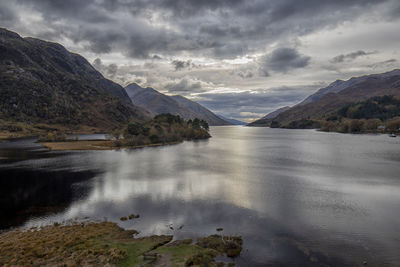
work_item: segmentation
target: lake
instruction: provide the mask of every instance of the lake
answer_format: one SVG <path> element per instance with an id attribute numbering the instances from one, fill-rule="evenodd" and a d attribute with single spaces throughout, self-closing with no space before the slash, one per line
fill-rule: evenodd
<path id="1" fill-rule="evenodd" d="M 0 228 L 39 226 L 59 221 L 94 219 L 115 221 L 124 228 L 138 230 L 142 236 L 152 234 L 172 234 L 177 239 L 215 234 L 217 228 L 222 227 L 225 235 L 242 235 L 245 249 L 235 263 L 240 266 L 354 266 L 366 263 L 370 266 L 400 266 L 400 138 L 391 138 L 386 135 L 352 135 L 320 132 L 312 130 L 295 130 L 225 126 L 211 128 L 212 138 L 206 141 L 186 142 L 176 145 L 131 150 L 58 152 L 52 152 L 35 143 L 33 138 L 0 143 Z M 119 217 L 140 213 L 140 219 L 120 221 Z"/>

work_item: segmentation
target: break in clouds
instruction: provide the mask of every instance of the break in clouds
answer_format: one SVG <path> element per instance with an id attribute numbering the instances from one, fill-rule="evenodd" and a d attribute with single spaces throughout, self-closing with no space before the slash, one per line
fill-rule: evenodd
<path id="1" fill-rule="evenodd" d="M 143 86 L 149 86 L 168 94 L 181 94 L 199 102 L 219 114 L 243 120 L 252 120 L 282 106 L 294 105 L 319 88 L 337 79 L 346 79 L 353 76 L 386 71 L 399 67 L 400 51 L 396 44 L 400 43 L 398 31 L 400 27 L 400 2 L 396 0 L 372 0 L 308 1 L 286 0 L 277 1 L 255 0 L 188 1 L 178 0 L 86 0 L 18 0 L 14 1 L 0 0 L 0 26 L 17 32 L 24 36 L 31 36 L 61 43 L 72 51 L 82 54 L 105 76 L 123 85 L 135 82 Z"/>

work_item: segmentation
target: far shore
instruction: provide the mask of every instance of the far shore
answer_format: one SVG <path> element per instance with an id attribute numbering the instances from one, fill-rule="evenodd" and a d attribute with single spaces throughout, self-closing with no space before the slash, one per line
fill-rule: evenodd
<path id="1" fill-rule="evenodd" d="M 171 142 L 161 143 L 157 143 L 144 145 L 132 146 L 122 145 L 117 147 L 114 140 L 78 140 L 76 141 L 67 141 L 45 142 L 41 142 L 39 143 L 53 151 L 79 150 L 111 150 L 127 148 L 132 149 L 137 149 L 147 147 L 155 147 L 167 145 L 172 145 L 181 143 L 182 141 Z"/>
<path id="2" fill-rule="evenodd" d="M 35 133 L 29 132 L 12 132 L 0 131 L 0 141 L 15 140 L 19 139 L 32 138 L 39 138 L 40 135 L 44 133 L 40 132 L 33 132 Z M 69 135 L 85 135 L 100 134 L 104 134 L 104 133 L 97 131 L 79 131 L 75 132 L 65 132 Z"/>

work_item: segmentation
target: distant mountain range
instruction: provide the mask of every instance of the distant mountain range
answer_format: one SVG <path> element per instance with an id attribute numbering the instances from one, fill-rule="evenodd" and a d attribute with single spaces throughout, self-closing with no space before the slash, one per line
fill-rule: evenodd
<path id="1" fill-rule="evenodd" d="M 290 109 L 289 105 L 284 107 L 282 107 L 274 111 L 269 113 L 260 119 L 257 120 L 248 124 L 248 126 L 265 126 L 266 124 L 271 122 L 271 120 L 278 116 L 281 113 L 285 111 Z"/>
<path id="2" fill-rule="evenodd" d="M 249 126 L 269 126 L 273 120 L 276 125 L 284 127 L 293 122 L 306 119 L 313 120 L 324 119 L 340 109 L 357 102 L 366 100 L 374 97 L 387 95 L 400 96 L 400 70 L 398 69 L 388 72 L 379 74 L 375 74 L 352 78 L 346 81 L 338 80 L 332 83 L 328 86 L 319 90 L 305 99 L 305 100 L 289 109 L 279 113 L 276 117 L 263 118 L 249 124 Z"/>
<path id="3" fill-rule="evenodd" d="M 221 115 L 218 115 L 219 117 L 233 125 L 247 125 L 247 123 L 242 121 L 230 118 L 225 117 Z"/>
<path id="4" fill-rule="evenodd" d="M 205 120 L 211 125 L 229 125 L 230 123 L 219 117 L 206 108 L 197 103 L 179 95 L 171 96 L 165 95 L 150 87 L 144 88 L 134 83 L 124 87 L 133 104 L 148 110 L 153 116 L 164 113 L 169 113 L 174 115 L 178 115 L 184 118 L 185 120 L 197 118 Z"/>
<path id="5" fill-rule="evenodd" d="M 16 33 L 0 28 L 0 117 L 3 121 L 23 123 L 29 125 L 45 124 L 67 126 L 78 130 L 85 127 L 90 127 L 100 131 L 109 130 L 126 124 L 131 120 L 141 121 L 150 118 L 150 113 L 143 109 L 133 104 L 123 87 L 105 78 L 89 64 L 87 60 L 80 55 L 67 51 L 62 45 L 33 38 L 23 38 Z"/>

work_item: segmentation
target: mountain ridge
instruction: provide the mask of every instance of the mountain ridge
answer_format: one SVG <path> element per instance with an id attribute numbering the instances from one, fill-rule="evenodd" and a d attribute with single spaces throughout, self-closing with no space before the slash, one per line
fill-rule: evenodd
<path id="1" fill-rule="evenodd" d="M 396 96 L 400 95 L 400 69 L 395 69 L 388 72 L 377 74 L 373 74 L 357 77 L 350 78 L 349 80 L 345 81 L 338 80 L 332 83 L 327 87 L 319 89 L 316 93 L 312 94 L 303 101 L 289 109 L 281 113 L 273 119 L 264 120 L 260 119 L 252 123 L 255 124 L 267 126 L 273 121 L 277 122 L 281 126 L 287 125 L 291 122 L 304 119 L 320 119 L 327 116 L 331 113 L 350 104 L 354 103 L 358 101 L 363 101 L 373 97 L 388 95 Z"/>
<path id="2" fill-rule="evenodd" d="M 249 126 L 262 126 L 267 124 L 281 113 L 285 111 L 290 109 L 292 107 L 286 106 L 277 109 L 269 113 L 263 117 L 247 124 Z"/>
<path id="3" fill-rule="evenodd" d="M 150 114 L 141 108 L 134 106 L 129 97 L 121 86 L 105 78 L 83 57 L 78 54 L 70 52 L 60 44 L 29 37 L 24 38 L 16 33 L 0 27 L 0 70 L 2 74 L 0 78 L 0 112 L 2 120 L 12 123 L 17 122 L 32 126 L 39 123 L 51 125 L 61 125 L 67 129 L 79 129 L 87 126 L 100 131 L 107 131 L 124 125 L 131 120 L 137 120 L 141 121 L 150 118 Z"/>
<path id="4" fill-rule="evenodd" d="M 219 117 L 228 122 L 232 124 L 233 125 L 247 125 L 247 123 L 242 121 L 230 118 L 228 118 L 222 115 L 218 114 L 218 118 Z"/>
<path id="5" fill-rule="evenodd" d="M 180 116 L 186 120 L 197 118 L 205 120 L 211 125 L 225 125 L 229 124 L 201 105 L 182 96 L 167 96 L 150 87 L 144 88 L 135 83 L 132 83 L 124 88 L 134 104 L 146 109 L 150 111 L 152 115 L 157 115 L 167 113 Z"/>
<path id="6" fill-rule="evenodd" d="M 297 105 L 304 105 L 309 103 L 314 102 L 320 99 L 325 95 L 329 93 L 338 93 L 348 88 L 356 85 L 366 81 L 367 79 L 376 78 L 385 78 L 393 76 L 397 76 L 400 75 L 400 69 L 394 69 L 394 70 L 378 74 L 372 74 L 355 77 L 353 77 L 345 81 L 343 80 L 337 80 L 328 85 L 327 87 L 319 89 L 317 92 L 309 96 L 304 100 Z"/>

